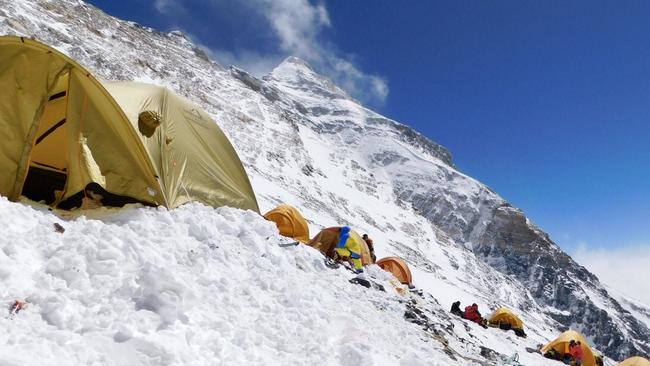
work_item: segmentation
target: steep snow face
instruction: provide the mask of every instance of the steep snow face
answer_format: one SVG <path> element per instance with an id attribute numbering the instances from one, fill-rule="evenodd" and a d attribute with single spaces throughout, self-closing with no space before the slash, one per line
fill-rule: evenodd
<path id="1" fill-rule="evenodd" d="M 371 147 L 374 141 L 370 140 L 366 141 L 366 137 L 378 136 L 389 140 L 402 142 L 417 150 L 419 156 L 441 160 L 448 165 L 453 166 L 451 155 L 445 148 L 431 141 L 414 130 L 406 126 L 386 118 L 363 107 L 325 77 L 316 73 L 306 62 L 295 57 L 289 57 L 264 78 L 265 85 L 282 90 L 286 109 L 294 110 L 311 122 L 311 127 L 321 134 L 338 134 L 348 129 L 354 130 L 356 139 L 347 139 L 346 143 L 352 142 Z"/>
<path id="2" fill-rule="evenodd" d="M 213 209 L 199 204 L 190 204 L 172 211 L 150 208 L 133 208 L 117 212 L 104 209 L 85 212 L 102 220 L 82 217 L 65 221 L 43 208 L 34 208 L 0 199 L 0 216 L 7 228 L 0 239 L 0 299 L 6 304 L 17 298 L 29 302 L 25 309 L 10 317 L 0 316 L 0 365 L 238 365 L 242 364 L 265 365 L 487 365 L 525 347 L 532 347 L 543 338 L 533 335 L 526 341 L 497 330 L 486 330 L 448 315 L 431 297 L 400 295 L 390 282 L 393 278 L 375 266 L 368 267 L 368 277 L 384 287 L 385 291 L 370 289 L 347 282 L 354 275 L 343 268 L 331 269 L 325 266 L 321 253 L 306 246 L 279 247 L 282 241 L 273 225 L 252 212 L 228 208 Z M 426 329 L 405 320 L 404 313 L 417 308 L 430 319 Z M 522 361 L 543 365 L 554 365 L 537 354 L 521 354 Z M 64 232 L 56 232 L 54 223 L 63 226 Z"/>
<path id="3" fill-rule="evenodd" d="M 211 61 L 179 32 L 163 33 L 108 16 L 99 10 L 80 1 L 56 0 L 45 2 L 21 0 L 0 0 L 0 29 L 1 33 L 33 36 L 67 53 L 101 77 L 110 80 L 140 80 L 165 85 L 198 103 L 210 113 L 232 140 L 248 171 L 262 209 L 269 209 L 282 201 L 299 206 L 310 222 L 312 231 L 323 226 L 350 224 L 362 232 L 367 232 L 375 239 L 379 257 L 393 253 L 406 259 L 415 273 L 416 283 L 439 299 L 445 308 L 454 300 L 479 303 L 482 309 L 506 305 L 520 310 L 533 339 L 548 340 L 563 327 L 573 326 L 584 331 L 600 350 L 618 359 L 637 351 L 650 353 L 648 328 L 610 297 L 592 274 L 577 265 L 523 215 L 484 185 L 457 171 L 448 152 L 416 131 L 364 108 L 339 88 L 299 59 L 289 58 L 262 81 L 236 68 L 226 69 Z M 635 314 L 647 313 L 644 305 L 638 305 Z"/>

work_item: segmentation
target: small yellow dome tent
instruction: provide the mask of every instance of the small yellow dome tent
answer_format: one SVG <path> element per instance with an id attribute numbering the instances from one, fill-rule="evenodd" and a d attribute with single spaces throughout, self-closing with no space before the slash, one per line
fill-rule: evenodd
<path id="1" fill-rule="evenodd" d="M 515 329 L 523 329 L 524 325 L 521 319 L 513 312 L 509 309 L 502 307 L 494 312 L 488 319 L 488 322 L 492 325 L 499 326 L 502 324 L 510 324 L 511 327 Z"/>
<path id="2" fill-rule="evenodd" d="M 650 361 L 647 359 L 643 357 L 638 356 L 634 356 L 627 359 L 618 364 L 617 366 L 650 366 Z"/>
<path id="3" fill-rule="evenodd" d="M 582 334 L 574 330 L 567 330 L 556 339 L 546 345 L 540 350 L 543 355 L 551 349 L 553 349 L 561 355 L 569 354 L 569 344 L 571 340 L 580 341 L 583 352 L 583 366 L 597 366 L 593 352 L 586 339 Z"/>
<path id="4" fill-rule="evenodd" d="M 317 249 L 327 256 L 332 258 L 334 254 L 334 250 L 338 244 L 341 227 L 331 227 L 322 230 L 310 241 L 306 244 Z M 361 260 L 363 265 L 373 264 L 369 249 L 366 243 L 356 231 L 352 230 L 350 232 L 350 238 L 356 242 L 361 250 Z"/>
<path id="5" fill-rule="evenodd" d="M 131 82 L 102 84 L 78 63 L 47 45 L 20 37 L 0 36 L 0 142 L 0 194 L 16 202 L 21 195 L 54 206 L 76 200 L 80 201 L 91 185 L 99 188 L 103 196 L 110 195 L 117 205 L 134 202 L 173 208 L 190 201 L 197 201 L 213 206 L 229 206 L 259 211 L 253 191 L 243 166 L 230 142 L 212 119 L 196 105 L 164 88 L 152 85 Z"/>
<path id="6" fill-rule="evenodd" d="M 294 207 L 286 204 L 282 204 L 266 213 L 263 217 L 267 220 L 275 222 L 281 236 L 293 238 L 303 243 L 307 243 L 310 239 L 309 234 L 309 228 L 307 223 L 302 214 Z"/>
<path id="7" fill-rule="evenodd" d="M 398 257 L 390 256 L 392 257 L 386 257 L 379 260 L 376 263 L 379 267 L 386 271 L 391 273 L 403 284 L 412 284 L 412 276 L 409 268 L 405 261 Z"/>

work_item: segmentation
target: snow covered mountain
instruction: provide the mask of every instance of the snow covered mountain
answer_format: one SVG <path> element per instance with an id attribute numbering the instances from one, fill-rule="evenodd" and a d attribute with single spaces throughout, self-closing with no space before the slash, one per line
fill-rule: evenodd
<path id="1" fill-rule="evenodd" d="M 113 337 L 116 343 L 137 337 L 141 343 L 129 345 L 128 352 L 163 356 L 163 364 L 204 363 L 207 359 L 188 359 L 214 346 L 213 357 L 237 361 L 248 360 L 237 352 L 247 349 L 256 357 L 270 357 L 270 363 L 346 363 L 348 357 L 362 359 L 360 364 L 441 364 L 495 363 L 496 354 L 522 353 L 523 349 L 550 340 L 559 330 L 569 327 L 582 331 L 599 351 L 614 359 L 624 359 L 627 355 L 650 354 L 649 307 L 616 295 L 616 301 L 588 270 L 578 265 L 520 211 L 509 204 L 487 187 L 455 169 L 450 152 L 410 128 L 365 108 L 301 59 L 289 58 L 261 80 L 235 67 L 225 68 L 211 60 L 179 31 L 166 34 L 131 22 L 121 21 L 79 0 L 28 1 L 27 0 L 0 0 L 0 33 L 32 37 L 52 45 L 80 62 L 105 80 L 136 80 L 165 85 L 205 107 L 231 139 L 245 164 L 263 211 L 283 201 L 301 208 L 314 230 L 323 226 L 349 224 L 374 238 L 379 256 L 395 254 L 405 258 L 412 268 L 416 285 L 426 290 L 433 298 L 425 301 L 435 331 L 417 333 L 418 328 L 394 317 L 408 309 L 394 294 L 373 294 L 342 282 L 346 275 L 336 272 L 335 275 L 316 265 L 314 255 L 308 248 L 291 249 L 297 259 L 276 259 L 282 256 L 279 248 L 264 248 L 262 237 L 270 236 L 270 226 L 238 210 L 192 208 L 198 212 L 193 217 L 190 208 L 171 213 L 143 210 L 106 221 L 70 221 L 73 234 L 88 225 L 98 228 L 74 239 L 92 242 L 92 236 L 115 230 L 127 236 L 138 231 L 127 220 L 171 223 L 168 217 L 180 218 L 182 225 L 169 225 L 183 232 L 191 220 L 232 220 L 239 223 L 239 229 L 248 232 L 234 234 L 218 223 L 215 229 L 191 229 L 176 240 L 185 243 L 178 252 L 200 249 L 204 265 L 225 266 L 223 261 L 200 245 L 218 245 L 236 258 L 237 247 L 242 247 L 240 254 L 270 256 L 268 260 L 297 277 L 297 287 L 326 291 L 332 280 L 341 282 L 334 287 L 343 288 L 343 296 L 324 299 L 324 315 L 318 319 L 331 321 L 334 318 L 333 301 L 366 296 L 346 304 L 346 308 L 361 308 L 373 303 L 375 320 L 353 309 L 351 314 L 378 328 L 376 337 L 361 322 L 354 322 L 354 330 L 367 338 L 355 346 L 329 354 L 323 345 L 304 344 L 283 349 L 278 340 L 286 336 L 286 345 L 315 336 L 313 330 L 325 326 L 329 347 L 338 347 L 332 338 L 343 331 L 301 316 L 306 307 L 320 307 L 313 292 L 306 303 L 292 303 L 299 295 L 284 297 L 280 294 L 291 282 L 279 272 L 263 267 L 268 276 L 275 276 L 279 288 L 260 280 L 261 274 L 230 278 L 227 271 L 211 272 L 193 291 L 201 295 L 204 291 L 225 291 L 207 283 L 216 280 L 229 282 L 254 281 L 255 286 L 232 285 L 244 292 L 261 293 L 277 301 L 273 310 L 287 321 L 300 319 L 304 332 L 293 327 L 285 333 L 276 331 L 288 325 L 261 319 L 264 307 L 258 297 L 252 307 L 253 315 L 242 320 L 244 325 L 227 318 L 227 309 L 204 317 L 209 320 L 202 328 L 193 327 L 197 310 L 165 305 L 173 301 L 156 299 L 153 292 L 163 290 L 151 278 L 158 276 L 156 268 L 134 271 L 119 281 L 144 281 L 147 294 L 135 296 L 132 287 L 120 292 L 119 298 L 128 303 L 131 298 L 137 307 L 122 313 L 115 312 L 106 318 L 128 315 L 132 321 L 143 326 L 135 330 L 126 325 L 107 336 L 108 330 L 95 338 L 98 345 Z M 72 300 L 82 302 L 72 308 L 89 317 L 99 310 L 77 298 L 83 293 L 76 293 L 64 262 L 47 274 L 66 281 L 61 300 L 52 300 L 41 295 L 29 295 L 41 309 L 40 317 L 53 328 L 79 335 L 92 330 L 119 325 L 89 324 L 56 308 L 70 309 L 64 302 Z M 525 341 L 491 330 L 484 331 L 445 314 L 452 301 L 477 302 L 485 312 L 503 305 L 521 312 L 530 337 Z M 194 301 L 216 310 L 235 305 L 244 312 L 252 309 L 211 295 L 204 301 L 178 289 L 200 279 L 199 272 L 189 269 L 190 262 L 171 267 L 186 276 L 169 290 L 177 300 Z M 51 225 L 53 216 L 0 200 L 3 221 L 17 214 L 34 227 L 39 221 Z M 146 332 L 152 320 L 140 320 L 137 309 L 151 310 L 160 315 L 160 332 Z M 238 261 L 226 265 L 232 272 L 252 272 L 269 263 Z M 411 345 L 387 352 L 386 347 L 392 344 L 388 331 L 392 327 Z M 187 348 L 169 349 L 164 338 L 184 336 Z M 197 333 L 197 329 L 222 327 L 226 329 L 225 343 L 210 333 Z M 143 240 L 151 245 L 133 250 L 155 251 L 155 244 L 164 237 L 152 233 Z M 52 248 L 44 246 L 34 249 L 35 256 L 54 261 Z M 257 336 L 241 331 L 259 321 L 268 329 Z M 36 329 L 30 323 L 20 324 L 51 340 L 57 331 Z M 23 244 L 28 246 L 51 235 L 39 231 Z M 6 258 L 15 258 L 10 242 L 0 238 Z M 50 281 L 47 276 L 19 281 L 22 286 L 36 286 L 35 281 Z M 314 350 L 314 358 L 291 358 L 293 353 Z M 545 364 L 543 358 L 527 355 L 527 364 Z M 7 362 L 36 364 L 34 359 L 7 359 Z M 357 354 L 359 347 L 378 356 L 366 358 Z M 163 267 L 181 260 L 159 259 L 156 264 Z M 35 273 L 29 262 L 14 270 Z M 250 294 L 232 293 L 233 299 L 256 298 Z M 88 297 L 110 296 L 110 292 L 89 292 Z M 87 360 L 101 360 L 102 353 L 89 353 Z M 102 287 L 102 281 L 90 275 L 90 284 Z M 254 235 L 241 228 L 252 221 Z M 280 304 L 299 313 L 293 319 Z M 142 258 L 129 261 L 135 267 L 147 261 Z M 7 288 L 0 290 L 3 299 L 12 294 Z M 448 346 L 431 340 L 443 336 Z M 214 236 L 230 244 L 211 243 Z M 76 291 L 90 291 L 88 283 Z M 95 259 L 77 258 L 82 264 Z M 62 347 L 52 342 L 50 351 Z M 248 359 L 261 364 L 263 359 Z M 31 342 L 15 335 L 22 342 Z"/>

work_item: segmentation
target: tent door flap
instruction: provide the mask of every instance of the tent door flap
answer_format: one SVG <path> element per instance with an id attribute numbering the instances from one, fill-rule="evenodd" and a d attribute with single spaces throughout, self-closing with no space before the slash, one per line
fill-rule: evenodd
<path id="1" fill-rule="evenodd" d="M 67 173 L 47 166 L 34 163 L 32 163 L 29 168 L 22 190 L 21 194 L 30 199 L 37 202 L 43 201 L 50 206 L 58 198 L 57 191 L 61 192 L 64 190 L 67 179 Z"/>

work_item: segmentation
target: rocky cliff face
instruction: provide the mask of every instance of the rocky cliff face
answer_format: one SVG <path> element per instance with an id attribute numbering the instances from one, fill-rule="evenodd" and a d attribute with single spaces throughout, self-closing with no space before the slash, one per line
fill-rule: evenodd
<path id="1" fill-rule="evenodd" d="M 546 314 L 568 328 L 577 329 L 590 336 L 603 352 L 615 358 L 621 358 L 627 355 L 650 352 L 650 332 L 647 326 L 634 317 L 613 298 L 606 291 L 595 276 L 565 253 L 541 230 L 528 219 L 521 210 L 514 208 L 489 189 L 453 170 L 441 169 L 433 179 L 453 183 L 440 185 L 416 184 L 425 180 L 411 172 L 406 173 L 407 179 L 398 180 L 395 185 L 397 194 L 404 200 L 413 204 L 417 211 L 441 228 L 454 239 L 472 249 L 476 256 L 503 274 L 514 277 L 527 288 Z M 471 195 L 456 192 L 456 186 L 472 186 Z"/>
<path id="2" fill-rule="evenodd" d="M 482 258 L 493 263 L 493 267 L 504 273 L 514 276 L 527 286 L 539 304 L 546 307 L 546 313 L 564 325 L 590 335 L 594 343 L 598 344 L 601 350 L 610 355 L 619 357 L 639 353 L 649 353 L 647 341 L 650 337 L 647 327 L 633 317 L 614 300 L 600 284 L 597 278 L 585 268 L 579 265 L 559 249 L 547 235 L 529 222 L 520 210 L 509 207 L 499 207 L 494 212 L 492 220 L 480 236 L 479 244 L 473 251 Z"/>
<path id="3" fill-rule="evenodd" d="M 0 0 L 0 32 L 34 37 L 63 51 L 105 79 L 147 81 L 165 85 L 195 101 L 212 114 L 235 145 L 249 173 L 262 208 L 267 209 L 283 201 L 299 206 L 307 218 L 320 217 L 322 222 L 311 222 L 312 228 L 347 223 L 376 237 L 380 254 L 396 254 L 406 258 L 416 271 L 419 284 L 444 302 L 452 298 L 476 299 L 492 309 L 502 304 L 518 308 L 531 330 L 541 337 L 551 337 L 560 328 L 572 327 L 583 331 L 599 350 L 618 360 L 633 353 L 650 354 L 650 331 L 608 294 L 596 277 L 577 264 L 519 211 L 487 187 L 456 170 L 449 151 L 410 128 L 365 108 L 326 78 L 318 74 L 302 60 L 289 57 L 262 81 L 235 67 L 225 68 L 210 59 L 180 32 L 163 33 L 112 17 L 78 0 L 55 0 L 46 2 Z M 637 305 L 640 313 L 650 313 L 643 305 Z"/>

